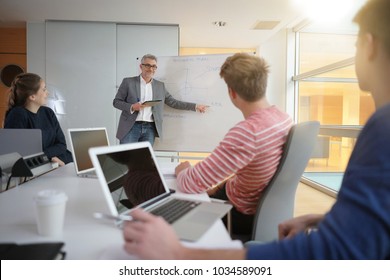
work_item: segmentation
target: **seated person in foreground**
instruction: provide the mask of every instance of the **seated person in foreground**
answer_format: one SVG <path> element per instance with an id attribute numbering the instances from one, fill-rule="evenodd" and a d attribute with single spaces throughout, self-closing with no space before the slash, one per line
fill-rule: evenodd
<path id="1" fill-rule="evenodd" d="M 231 212 L 232 218 L 232 233 L 237 234 L 251 234 L 254 216 L 258 202 L 264 190 L 273 176 L 280 161 L 287 135 L 292 125 L 292 120 L 288 115 L 274 106 L 269 104 L 265 95 L 267 83 L 268 69 L 267 63 L 261 58 L 244 53 L 238 53 L 226 59 L 220 70 L 220 76 L 225 80 L 231 101 L 242 113 L 245 119 L 230 129 L 211 155 L 193 167 L 187 162 L 179 164 L 176 168 L 177 182 L 179 190 L 186 193 L 200 193 L 208 191 L 212 187 L 232 174 L 236 174 L 225 182 L 211 197 L 230 201 L 234 207 Z"/>
<path id="2" fill-rule="evenodd" d="M 65 137 L 55 114 L 51 108 L 44 106 L 47 102 L 48 94 L 45 83 L 38 75 L 31 73 L 24 73 L 16 76 L 11 85 L 10 89 L 8 107 L 5 117 L 4 128 L 15 128 L 40 129 L 42 132 L 42 139 L 43 151 L 50 160 L 57 163 L 61 166 L 73 161 L 71 152 L 67 149 Z"/>
<path id="3" fill-rule="evenodd" d="M 127 222 L 124 227 L 125 251 L 144 259 L 390 259 L 390 145 L 390 80 L 388 76 L 390 72 L 390 38 L 388 28 L 390 24 L 390 0 L 370 0 L 360 11 L 355 18 L 360 28 L 356 46 L 356 71 L 360 89 L 371 92 L 374 99 L 377 110 L 366 123 L 358 138 L 348 164 L 336 202 L 330 211 L 325 215 L 308 215 L 282 223 L 279 227 L 279 236 L 281 240 L 265 244 L 251 245 L 246 249 L 228 250 L 214 250 L 185 248 L 179 241 L 173 229 L 162 218 L 137 210 L 131 213 L 136 222 Z M 306 235 L 305 230 L 311 226 L 317 226 L 317 230 Z"/>

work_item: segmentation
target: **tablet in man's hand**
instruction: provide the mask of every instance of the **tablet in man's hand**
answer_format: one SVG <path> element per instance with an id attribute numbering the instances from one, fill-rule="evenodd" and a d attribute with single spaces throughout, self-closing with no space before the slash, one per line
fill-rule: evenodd
<path id="1" fill-rule="evenodd" d="M 143 105 L 148 106 L 153 106 L 157 104 L 163 100 L 147 100 L 149 101 L 145 101 L 141 104 Z"/>

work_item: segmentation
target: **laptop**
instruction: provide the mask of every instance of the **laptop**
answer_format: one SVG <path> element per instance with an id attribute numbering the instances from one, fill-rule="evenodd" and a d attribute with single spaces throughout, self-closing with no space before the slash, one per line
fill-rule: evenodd
<path id="1" fill-rule="evenodd" d="M 42 134 L 40 129 L 0 129 L 0 155 L 2 155 L 16 152 L 20 154 L 22 157 L 40 153 L 42 153 Z"/>
<path id="2" fill-rule="evenodd" d="M 188 241 L 196 241 L 219 219 L 223 217 L 232 207 L 230 204 L 216 203 L 180 198 L 171 190 L 168 187 L 157 163 L 155 155 L 149 142 L 141 142 L 137 143 L 125 144 L 115 146 L 90 148 L 89 153 L 105 197 L 108 203 L 110 214 L 115 216 L 128 214 L 132 209 L 140 207 L 149 212 L 161 216 L 169 222 L 173 227 L 180 239 Z M 181 217 L 171 220 L 171 216 L 168 216 L 160 211 L 165 211 L 165 207 L 172 203 L 180 203 L 174 209 L 175 214 L 183 214 Z M 115 223 L 120 226 L 120 220 Z"/>
<path id="3" fill-rule="evenodd" d="M 77 176 L 89 178 L 97 178 L 94 167 L 89 156 L 88 151 L 90 147 L 108 146 L 109 144 L 106 128 L 101 127 L 97 128 L 72 128 L 68 129 L 69 136 L 74 163 L 75 169 Z"/>

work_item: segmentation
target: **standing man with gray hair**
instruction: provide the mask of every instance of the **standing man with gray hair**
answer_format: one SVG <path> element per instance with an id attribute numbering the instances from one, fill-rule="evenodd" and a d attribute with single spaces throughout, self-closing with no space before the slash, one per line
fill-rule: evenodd
<path id="1" fill-rule="evenodd" d="M 140 66 L 141 74 L 138 76 L 124 78 L 113 101 L 113 106 L 122 111 L 119 122 L 116 136 L 120 141 L 121 144 L 145 141 L 149 141 L 153 147 L 155 137 L 162 137 L 163 133 L 162 128 L 164 103 L 173 108 L 181 110 L 197 111 L 201 113 L 205 112 L 208 106 L 204 105 L 180 101 L 172 97 L 170 93 L 167 91 L 163 82 L 153 79 L 153 77 L 157 69 L 157 57 L 151 54 L 147 54 L 142 57 Z M 162 102 L 152 105 L 144 104 L 144 101 L 159 100 Z"/>

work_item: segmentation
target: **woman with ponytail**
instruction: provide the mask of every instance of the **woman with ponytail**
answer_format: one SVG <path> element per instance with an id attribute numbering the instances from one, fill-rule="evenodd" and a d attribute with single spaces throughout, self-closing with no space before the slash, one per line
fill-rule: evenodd
<path id="1" fill-rule="evenodd" d="M 46 106 L 48 94 L 45 83 L 40 76 L 32 73 L 22 73 L 15 77 L 11 85 L 9 94 L 8 109 L 5 116 L 4 128 L 22 128 L 41 129 L 42 133 L 42 139 L 43 151 L 51 161 L 56 162 L 61 166 L 73 161 L 71 153 L 67 149 L 65 137 L 55 114 L 53 110 Z"/>

